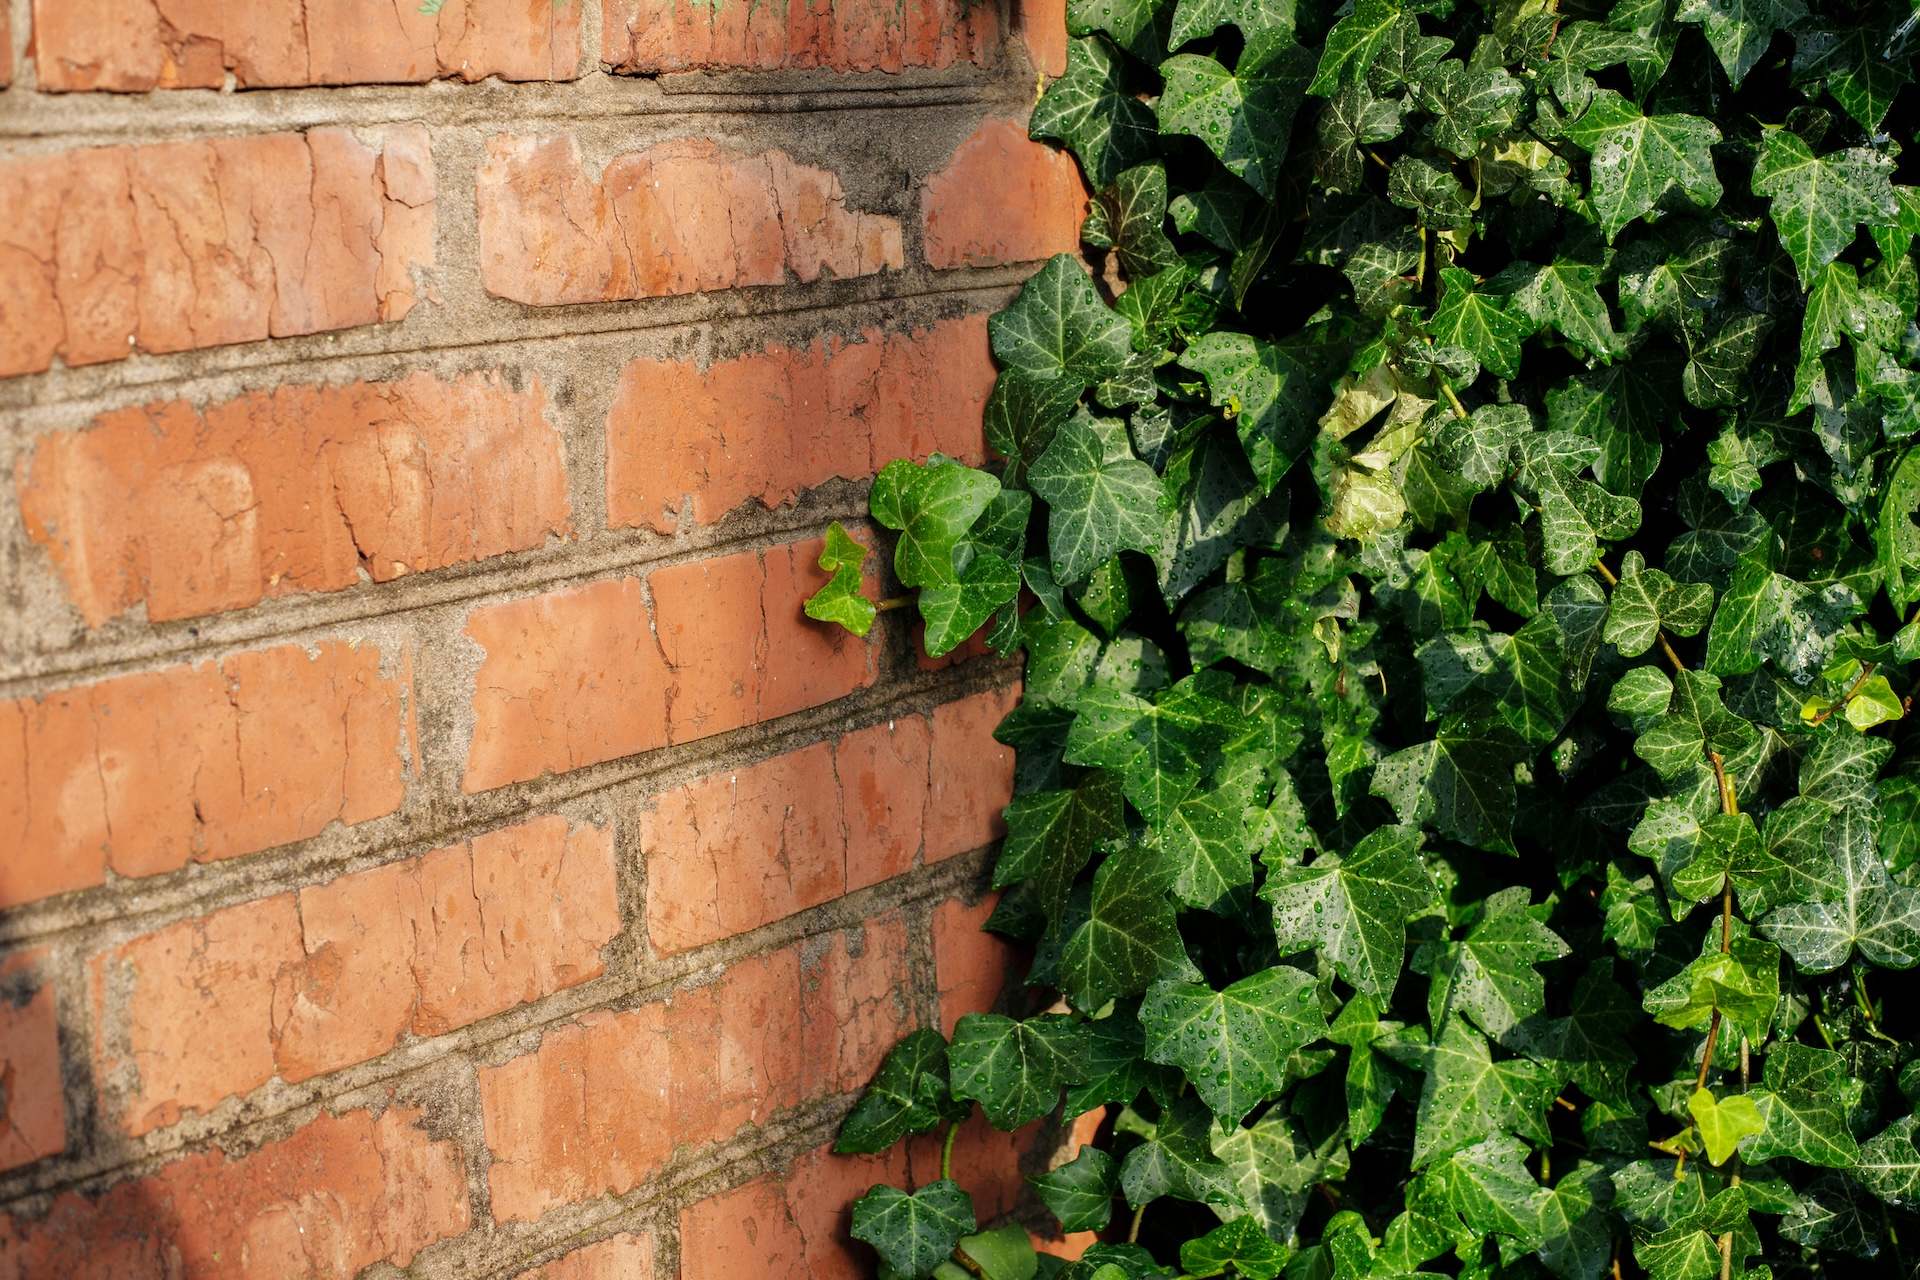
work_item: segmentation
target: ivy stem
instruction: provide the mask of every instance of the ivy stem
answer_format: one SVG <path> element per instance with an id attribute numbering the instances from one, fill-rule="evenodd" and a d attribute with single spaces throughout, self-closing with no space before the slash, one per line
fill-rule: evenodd
<path id="1" fill-rule="evenodd" d="M 940 1177 L 944 1180 L 951 1180 L 952 1156 L 959 1128 L 958 1122 L 949 1122 L 943 1141 L 940 1166 Z"/>
<path id="2" fill-rule="evenodd" d="M 1439 379 L 1439 386 L 1451 409 L 1457 419 L 1466 420 L 1470 416 L 1454 389 L 1443 379 Z"/>
<path id="3" fill-rule="evenodd" d="M 1809 723 L 1815 725 L 1820 724 L 1851 702 L 1861 688 L 1873 674 L 1876 665 L 1866 662 L 1856 678 L 1839 700 L 1831 704 L 1813 717 Z"/>
<path id="4" fill-rule="evenodd" d="M 874 605 L 876 612 L 885 612 L 901 608 L 911 603 L 912 595 L 902 595 L 879 599 Z"/>
<path id="5" fill-rule="evenodd" d="M 1719 789 L 1722 813 L 1736 816 L 1739 811 L 1734 785 L 1726 771 L 1723 758 L 1719 752 L 1709 749 L 1708 754 Z M 1722 1010 L 1716 1005 L 1713 1011 L 1695 1082 L 1695 1092 L 1705 1087 L 1723 1018 Z M 1729 874 L 1723 876 L 1722 891 L 1720 953 L 1727 954 L 1730 950 L 1734 892 Z M 1676 1156 L 1675 1181 L 1684 1177 L 1686 1153 L 1683 1149 Z M 1731 1239 L 1730 1234 L 1723 1240 L 1724 1250 L 1730 1250 Z"/>
<path id="6" fill-rule="evenodd" d="M 1127 1239 L 1129 1244 L 1137 1243 L 1146 1204 L 1144 1202 L 1135 1209 L 1130 1224 Z"/>

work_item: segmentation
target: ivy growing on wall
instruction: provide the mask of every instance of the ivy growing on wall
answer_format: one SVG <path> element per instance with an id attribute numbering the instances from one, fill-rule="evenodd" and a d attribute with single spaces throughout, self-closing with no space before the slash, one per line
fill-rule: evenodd
<path id="1" fill-rule="evenodd" d="M 1036 1257 L 1019 1228 L 984 1233 L 955 1181 L 872 1189 L 852 1210 L 887 1277 L 1517 1277 L 1906 1275 L 1920 1255 L 1919 1004 L 1901 976 L 1920 960 L 1920 746 L 1909 726 L 1920 663 L 1920 275 L 1916 275 L 1915 12 L 1876 0 L 1352 0 L 1072 0 L 1069 63 L 1033 111 L 1032 132 L 1072 150 L 1096 196 L 1084 235 L 1098 278 L 1069 256 L 1049 262 L 990 325 L 1000 373 L 985 415 L 996 465 L 893 461 L 870 503 L 937 654 L 977 632 L 1025 656 L 1024 699 L 997 732 L 1018 754 L 990 928 L 1033 945 L 1029 1017 L 977 1014 L 901 1042 L 843 1127 L 840 1150 L 870 1153 L 981 1111 L 1000 1129 L 1106 1108 L 1101 1139 L 1031 1185 L 1064 1230 L 1103 1233 L 1081 1262 Z M 864 546 L 834 529 L 812 613 L 865 632 L 876 606 L 859 595 Z"/>

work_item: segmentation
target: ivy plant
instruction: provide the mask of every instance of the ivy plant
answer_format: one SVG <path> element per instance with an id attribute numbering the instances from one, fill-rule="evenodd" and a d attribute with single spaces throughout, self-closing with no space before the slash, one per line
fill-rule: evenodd
<path id="1" fill-rule="evenodd" d="M 1101 1234 L 1077 1262 L 1035 1255 L 1019 1229 L 984 1232 L 950 1168 L 922 1187 L 874 1187 L 851 1218 L 887 1277 L 1560 1277 L 1569 1280 L 1909 1274 L 1920 1245 L 1920 1044 L 1902 973 L 1920 963 L 1920 743 L 1909 724 L 1920 673 L 1920 171 L 1911 154 L 1916 13 L 1886 0 L 1070 0 L 1068 64 L 1032 112 L 1032 133 L 1072 151 L 1093 193 L 1084 258 L 1056 257 L 989 326 L 1000 371 L 984 416 L 994 464 L 896 460 L 870 498 L 905 597 L 876 606 L 860 598 L 862 547 L 836 527 L 815 615 L 865 630 L 878 607 L 917 602 L 932 654 L 975 636 L 1025 659 L 1022 700 L 996 732 L 1018 755 L 989 928 L 1032 947 L 1026 995 L 900 1043 L 844 1125 L 839 1150 L 870 1153 L 983 1113 L 1001 1129 L 1101 1112 L 1098 1139 L 1030 1184 L 1061 1230 Z"/>

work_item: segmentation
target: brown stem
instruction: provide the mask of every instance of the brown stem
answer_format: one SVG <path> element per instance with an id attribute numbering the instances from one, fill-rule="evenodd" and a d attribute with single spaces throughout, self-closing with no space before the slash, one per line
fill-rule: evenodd
<path id="1" fill-rule="evenodd" d="M 1846 706 L 1857 694 L 1860 689 L 1873 674 L 1875 667 L 1873 663 L 1865 663 L 1854 681 L 1840 699 L 1815 715 L 1809 723 L 1816 725 L 1821 724 L 1835 712 Z"/>
<path id="2" fill-rule="evenodd" d="M 912 602 L 913 597 L 909 595 L 902 595 L 889 597 L 876 601 L 874 606 L 877 612 L 885 612 L 905 607 Z"/>

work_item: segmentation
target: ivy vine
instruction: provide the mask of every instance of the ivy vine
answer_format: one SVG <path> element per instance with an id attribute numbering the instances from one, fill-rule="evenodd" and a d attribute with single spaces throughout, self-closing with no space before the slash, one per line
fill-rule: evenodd
<path id="1" fill-rule="evenodd" d="M 976 1014 L 900 1042 L 844 1125 L 839 1150 L 870 1153 L 982 1112 L 1000 1129 L 1105 1108 L 1100 1139 L 1030 1184 L 1064 1230 L 1102 1233 L 1079 1262 L 1036 1256 L 1019 1226 L 984 1232 L 949 1169 L 923 1187 L 874 1187 L 852 1210 L 886 1277 L 1561 1277 L 1566 1279 L 1911 1275 L 1920 1174 L 1920 1006 L 1897 975 L 1920 962 L 1920 746 L 1909 724 L 1920 670 L 1920 285 L 1911 74 L 1920 16 L 1896 0 L 1349 0 L 1070 0 L 1068 65 L 1033 111 L 1032 133 L 1071 149 L 1096 195 L 1083 235 L 1098 276 L 1066 255 L 1047 264 L 989 326 L 1000 373 L 985 414 L 996 465 L 891 462 L 870 497 L 936 655 L 977 633 L 1026 659 L 1023 699 L 997 731 L 1018 757 L 990 929 L 1032 944 L 1029 1015 Z M 865 547 L 835 527 L 811 613 L 865 632 L 877 607 L 859 594 Z"/>

